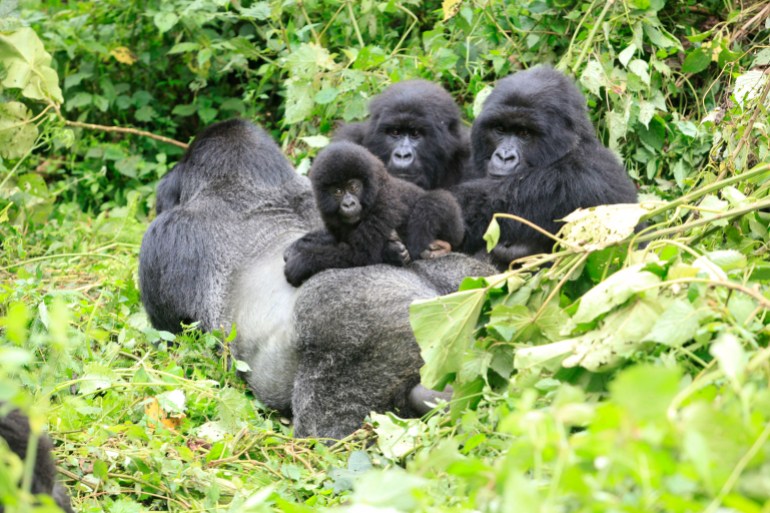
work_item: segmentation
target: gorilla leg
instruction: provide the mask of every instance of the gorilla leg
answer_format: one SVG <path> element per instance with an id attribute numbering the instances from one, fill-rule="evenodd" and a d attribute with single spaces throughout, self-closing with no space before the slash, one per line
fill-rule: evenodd
<path id="1" fill-rule="evenodd" d="M 445 245 L 433 243 L 438 240 L 447 242 L 451 249 L 458 249 L 463 240 L 464 232 L 464 223 L 461 210 L 457 200 L 446 190 L 432 190 L 425 193 L 415 204 L 410 214 L 407 229 L 407 247 L 414 258 L 434 258 L 448 253 Z"/>

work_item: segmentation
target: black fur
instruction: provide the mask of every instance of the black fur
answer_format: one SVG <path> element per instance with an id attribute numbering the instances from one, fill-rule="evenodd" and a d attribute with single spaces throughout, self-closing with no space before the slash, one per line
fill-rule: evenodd
<path id="1" fill-rule="evenodd" d="M 485 245 L 482 237 L 495 212 L 511 213 L 524 218 L 554 234 L 562 224 L 557 221 L 577 209 L 607 204 L 636 202 L 636 188 L 617 157 L 598 140 L 587 114 L 584 97 L 570 79 L 550 67 L 537 67 L 502 78 L 484 103 L 483 110 L 473 125 L 471 134 L 474 167 L 488 177 L 461 184 L 452 190 L 462 206 L 466 229 L 462 251 L 471 254 L 479 253 Z M 511 260 L 535 253 L 550 252 L 554 241 L 519 222 L 500 219 L 501 234 L 499 246 L 492 253 L 492 261 L 502 268 L 507 267 Z"/>
<path id="2" fill-rule="evenodd" d="M 312 232 L 297 241 L 287 251 L 285 273 L 288 282 L 296 286 L 318 272 L 331 268 L 344 268 L 382 263 L 401 265 L 406 262 L 389 245 L 394 230 L 405 243 L 411 260 L 417 260 L 433 241 L 439 239 L 447 242 L 453 247 L 461 244 L 464 233 L 460 208 L 455 199 L 445 191 L 425 191 L 414 184 L 389 175 L 381 161 L 364 148 L 350 142 L 334 142 L 319 154 L 309 172 L 317 204 L 326 229 L 332 238 L 325 237 L 323 233 Z M 344 211 L 348 201 L 357 216 L 351 221 Z M 356 190 L 348 191 L 345 187 L 354 183 Z"/>
<path id="3" fill-rule="evenodd" d="M 38 440 L 36 451 L 36 455 L 31 486 L 31 493 L 35 495 L 43 494 L 51 496 L 60 508 L 67 513 L 73 513 L 69 497 L 64 487 L 56 482 L 56 469 L 51 454 L 53 447 L 51 442 L 47 436 L 41 436 Z M 25 460 L 27 456 L 28 445 L 31 432 L 28 418 L 18 410 L 13 410 L 4 415 L 0 414 L 0 437 L 5 440 L 10 450 L 16 454 L 21 460 Z M 4 511 L 3 503 L 0 503 L 0 513 Z M 6 408 L 4 404 L 0 402 L 0 409 Z"/>
<path id="4" fill-rule="evenodd" d="M 450 95 L 439 85 L 423 80 L 409 80 L 392 85 L 372 100 L 369 106 L 370 118 L 364 122 L 345 125 L 335 132 L 335 140 L 348 140 L 364 146 L 385 163 L 390 174 L 416 184 L 424 189 L 448 188 L 468 178 L 467 174 L 473 172 L 469 162 L 469 143 L 466 130 L 461 121 L 459 109 Z"/>
<path id="5" fill-rule="evenodd" d="M 422 414 L 424 406 L 410 403 L 410 391 L 419 384 L 420 354 L 409 325 L 408 308 L 412 301 L 453 291 L 465 275 L 489 274 L 494 270 L 461 254 L 416 262 L 407 268 L 381 265 L 329 270 L 317 274 L 296 289 L 283 278 L 284 252 L 293 241 L 323 225 L 313 200 L 309 179 L 296 175 L 270 136 L 248 122 L 235 120 L 212 125 L 201 133 L 175 170 L 179 170 L 180 201 L 177 206 L 160 214 L 150 226 L 144 238 L 140 254 L 140 283 L 143 302 L 154 327 L 178 332 L 181 321 L 200 321 L 202 329 L 237 326 L 237 337 L 232 346 L 233 355 L 252 369 L 243 375 L 257 397 L 267 405 L 294 416 L 295 435 L 340 438 L 358 428 L 369 411 L 396 411 L 405 416 Z"/>
<path id="6" fill-rule="evenodd" d="M 180 201 L 181 185 L 179 178 L 182 171 L 183 164 L 179 163 L 173 169 L 165 174 L 160 181 L 157 187 L 156 194 L 156 213 L 157 215 L 178 205 Z"/>

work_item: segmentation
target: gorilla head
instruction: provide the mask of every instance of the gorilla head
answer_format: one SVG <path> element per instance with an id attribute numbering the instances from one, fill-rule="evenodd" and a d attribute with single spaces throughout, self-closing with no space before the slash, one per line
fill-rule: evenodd
<path id="1" fill-rule="evenodd" d="M 310 172 L 310 176 L 318 208 L 326 226 L 337 238 L 343 237 L 340 230 L 354 226 L 364 217 L 369 215 L 382 187 L 386 183 L 388 176 L 383 164 L 364 148 L 348 142 L 341 141 L 333 143 L 318 155 Z M 397 208 L 394 204 L 391 208 Z"/>
<path id="2" fill-rule="evenodd" d="M 466 130 L 462 124 L 459 109 L 450 95 L 440 86 L 424 80 L 409 80 L 392 85 L 372 100 L 369 107 L 370 117 L 365 123 L 356 123 L 342 127 L 335 136 L 337 140 L 346 139 L 365 146 L 385 164 L 390 174 L 416 184 L 425 189 L 444 188 L 461 182 L 467 167 L 469 152 Z"/>
<path id="3" fill-rule="evenodd" d="M 596 138 L 586 110 L 584 97 L 570 79 L 550 67 L 537 67 L 501 79 L 485 102 L 482 112 L 474 123 L 472 129 L 473 161 L 477 171 L 483 171 L 490 177 L 504 177 L 550 166 L 575 149 L 583 140 Z"/>

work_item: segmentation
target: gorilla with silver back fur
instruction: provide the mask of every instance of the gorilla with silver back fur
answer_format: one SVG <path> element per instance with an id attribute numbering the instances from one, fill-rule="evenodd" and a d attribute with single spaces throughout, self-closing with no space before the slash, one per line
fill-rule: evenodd
<path id="1" fill-rule="evenodd" d="M 199 321 L 204 331 L 236 324 L 238 334 L 232 352 L 252 369 L 244 377 L 257 396 L 267 405 L 294 417 L 295 435 L 341 438 L 358 428 L 368 412 L 394 410 L 405 416 L 423 413 L 426 407 L 409 400 L 419 381 L 420 355 L 408 322 L 408 305 L 415 299 L 427 298 L 453 291 L 465 275 L 491 274 L 491 267 L 458 254 L 416 263 L 407 269 L 381 265 L 323 271 L 295 289 L 283 277 L 283 253 L 290 243 L 321 225 L 308 179 L 295 173 L 272 139 L 264 131 L 241 119 L 214 124 L 201 133 L 171 173 L 177 173 L 179 203 L 162 211 L 149 227 L 142 242 L 139 271 L 142 300 L 154 327 L 179 332 L 181 322 Z"/>

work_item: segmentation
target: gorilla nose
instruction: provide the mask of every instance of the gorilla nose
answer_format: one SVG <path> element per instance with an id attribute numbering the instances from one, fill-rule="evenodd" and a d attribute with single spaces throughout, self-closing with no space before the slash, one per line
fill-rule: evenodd
<path id="1" fill-rule="evenodd" d="M 412 163 L 414 159 L 414 154 L 412 150 L 406 149 L 395 149 L 392 155 L 392 162 L 395 166 L 400 167 L 408 167 Z"/>
<path id="2" fill-rule="evenodd" d="M 343 199 L 341 203 L 341 207 L 345 209 L 352 209 L 355 205 L 355 200 L 351 199 Z"/>
<path id="3" fill-rule="evenodd" d="M 518 166 L 520 158 L 518 152 L 512 148 L 499 148 L 493 153 L 489 167 L 489 174 L 493 176 L 506 176 L 511 174 Z"/>

